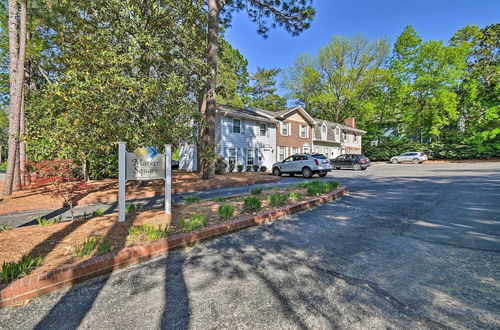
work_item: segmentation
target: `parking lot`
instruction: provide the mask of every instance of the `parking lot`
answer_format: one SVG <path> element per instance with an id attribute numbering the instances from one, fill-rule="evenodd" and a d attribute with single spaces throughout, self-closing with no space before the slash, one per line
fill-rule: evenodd
<path id="1" fill-rule="evenodd" d="M 350 194 L 336 201 L 276 222 L 242 231 L 86 282 L 71 289 L 50 294 L 34 300 L 25 306 L 0 310 L 0 328 L 114 328 L 139 328 L 202 329 L 225 328 L 271 329 L 282 328 L 304 329 L 355 328 L 500 328 L 500 162 L 409 165 L 376 165 L 365 171 L 338 170 L 327 175 L 350 187 Z M 283 177 L 283 182 L 288 183 L 303 179 Z"/>

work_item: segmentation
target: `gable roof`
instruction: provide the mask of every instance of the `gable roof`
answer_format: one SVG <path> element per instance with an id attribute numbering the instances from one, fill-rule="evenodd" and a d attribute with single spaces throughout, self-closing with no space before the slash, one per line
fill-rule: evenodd
<path id="1" fill-rule="evenodd" d="M 242 108 L 226 105 L 217 104 L 216 109 L 217 111 L 226 113 L 238 116 L 239 117 L 247 118 L 256 120 L 276 122 L 276 120 L 271 116 L 259 113 L 259 112 L 252 109 Z"/>
<path id="2" fill-rule="evenodd" d="M 277 111 L 272 111 L 254 108 L 257 111 L 272 116 L 277 119 L 283 120 L 286 115 L 296 110 L 301 113 L 310 124 L 314 124 L 315 122 L 314 118 L 309 115 L 301 106 L 295 106 L 289 108 Z"/>
<path id="3" fill-rule="evenodd" d="M 318 127 L 324 123 L 325 123 L 329 126 L 334 126 L 332 127 L 339 126 L 341 129 L 345 130 L 350 131 L 357 133 L 364 134 L 367 132 L 365 131 L 360 129 L 345 125 L 330 121 L 317 118 L 314 118 L 317 124 L 315 128 Z"/>

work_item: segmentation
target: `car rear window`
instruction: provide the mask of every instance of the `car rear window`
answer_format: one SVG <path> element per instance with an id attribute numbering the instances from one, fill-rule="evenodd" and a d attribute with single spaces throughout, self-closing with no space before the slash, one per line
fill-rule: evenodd
<path id="1" fill-rule="evenodd" d="M 322 154 L 318 154 L 316 155 L 312 155 L 314 158 L 319 159 L 328 159 Z"/>
<path id="2" fill-rule="evenodd" d="M 360 159 L 366 159 L 366 156 L 362 155 L 358 155 L 356 156 Z"/>

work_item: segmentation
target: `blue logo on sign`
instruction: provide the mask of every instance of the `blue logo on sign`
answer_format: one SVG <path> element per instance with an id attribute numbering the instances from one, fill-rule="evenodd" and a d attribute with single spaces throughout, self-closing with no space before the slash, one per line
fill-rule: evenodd
<path id="1" fill-rule="evenodd" d="M 151 160 L 155 158 L 159 153 L 155 147 L 150 146 L 148 147 L 142 147 L 138 148 L 134 151 L 136 155 L 147 158 Z"/>
<path id="2" fill-rule="evenodd" d="M 148 152 L 147 157 L 150 159 L 154 159 L 159 153 L 155 147 L 149 146 L 148 148 L 147 146 Z"/>

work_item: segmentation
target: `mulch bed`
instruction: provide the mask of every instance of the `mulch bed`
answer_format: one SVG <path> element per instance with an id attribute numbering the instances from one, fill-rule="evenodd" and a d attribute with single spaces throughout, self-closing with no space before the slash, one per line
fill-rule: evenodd
<path id="1" fill-rule="evenodd" d="M 184 232 L 178 222 L 198 213 L 207 216 L 210 225 L 228 221 L 220 219 L 217 213 L 218 207 L 223 204 L 229 204 L 235 207 L 234 218 L 247 214 L 243 209 L 242 197 L 227 198 L 224 202 L 202 201 L 190 204 L 174 205 L 172 219 L 167 219 L 163 210 L 151 210 L 127 216 L 127 222 L 117 222 L 117 213 L 85 220 L 80 220 L 43 226 L 33 226 L 16 228 L 0 233 L 0 265 L 5 262 L 17 261 L 24 255 L 43 256 L 43 263 L 31 273 L 38 274 L 59 267 L 80 262 L 87 258 L 80 258 L 75 255 L 75 247 L 81 244 L 84 240 L 94 236 L 102 237 L 110 243 L 112 251 L 144 242 L 144 239 L 128 236 L 129 228 L 143 224 L 160 225 L 164 226 L 169 225 L 173 233 Z M 280 192 L 284 193 L 299 192 L 306 196 L 306 189 L 297 187 L 267 190 L 258 195 L 262 202 L 262 210 L 272 210 L 267 200 L 267 196 L 272 193 Z M 292 200 L 288 200 L 287 204 L 291 204 Z"/>
<path id="2" fill-rule="evenodd" d="M 172 192 L 176 193 L 209 189 L 226 186 L 247 185 L 276 181 L 278 178 L 265 173 L 255 172 L 227 173 L 216 175 L 215 179 L 205 180 L 198 173 L 174 171 L 172 183 Z M 16 192 L 10 196 L 2 196 L 0 199 L 0 214 L 6 214 L 16 212 L 35 210 L 43 210 L 64 207 L 64 202 L 62 198 L 54 195 L 42 188 L 37 189 L 28 189 Z M 105 180 L 96 180 L 88 182 L 88 187 L 84 188 L 75 201 L 75 205 L 88 205 L 106 202 L 114 202 L 117 200 L 118 188 L 117 180 L 111 179 Z M 157 181 L 144 182 L 140 184 L 136 181 L 127 183 L 127 199 L 133 199 L 150 197 L 164 194 L 164 184 L 163 180 L 155 180 Z M 0 190 L 3 190 L 3 182 L 0 182 Z"/>

